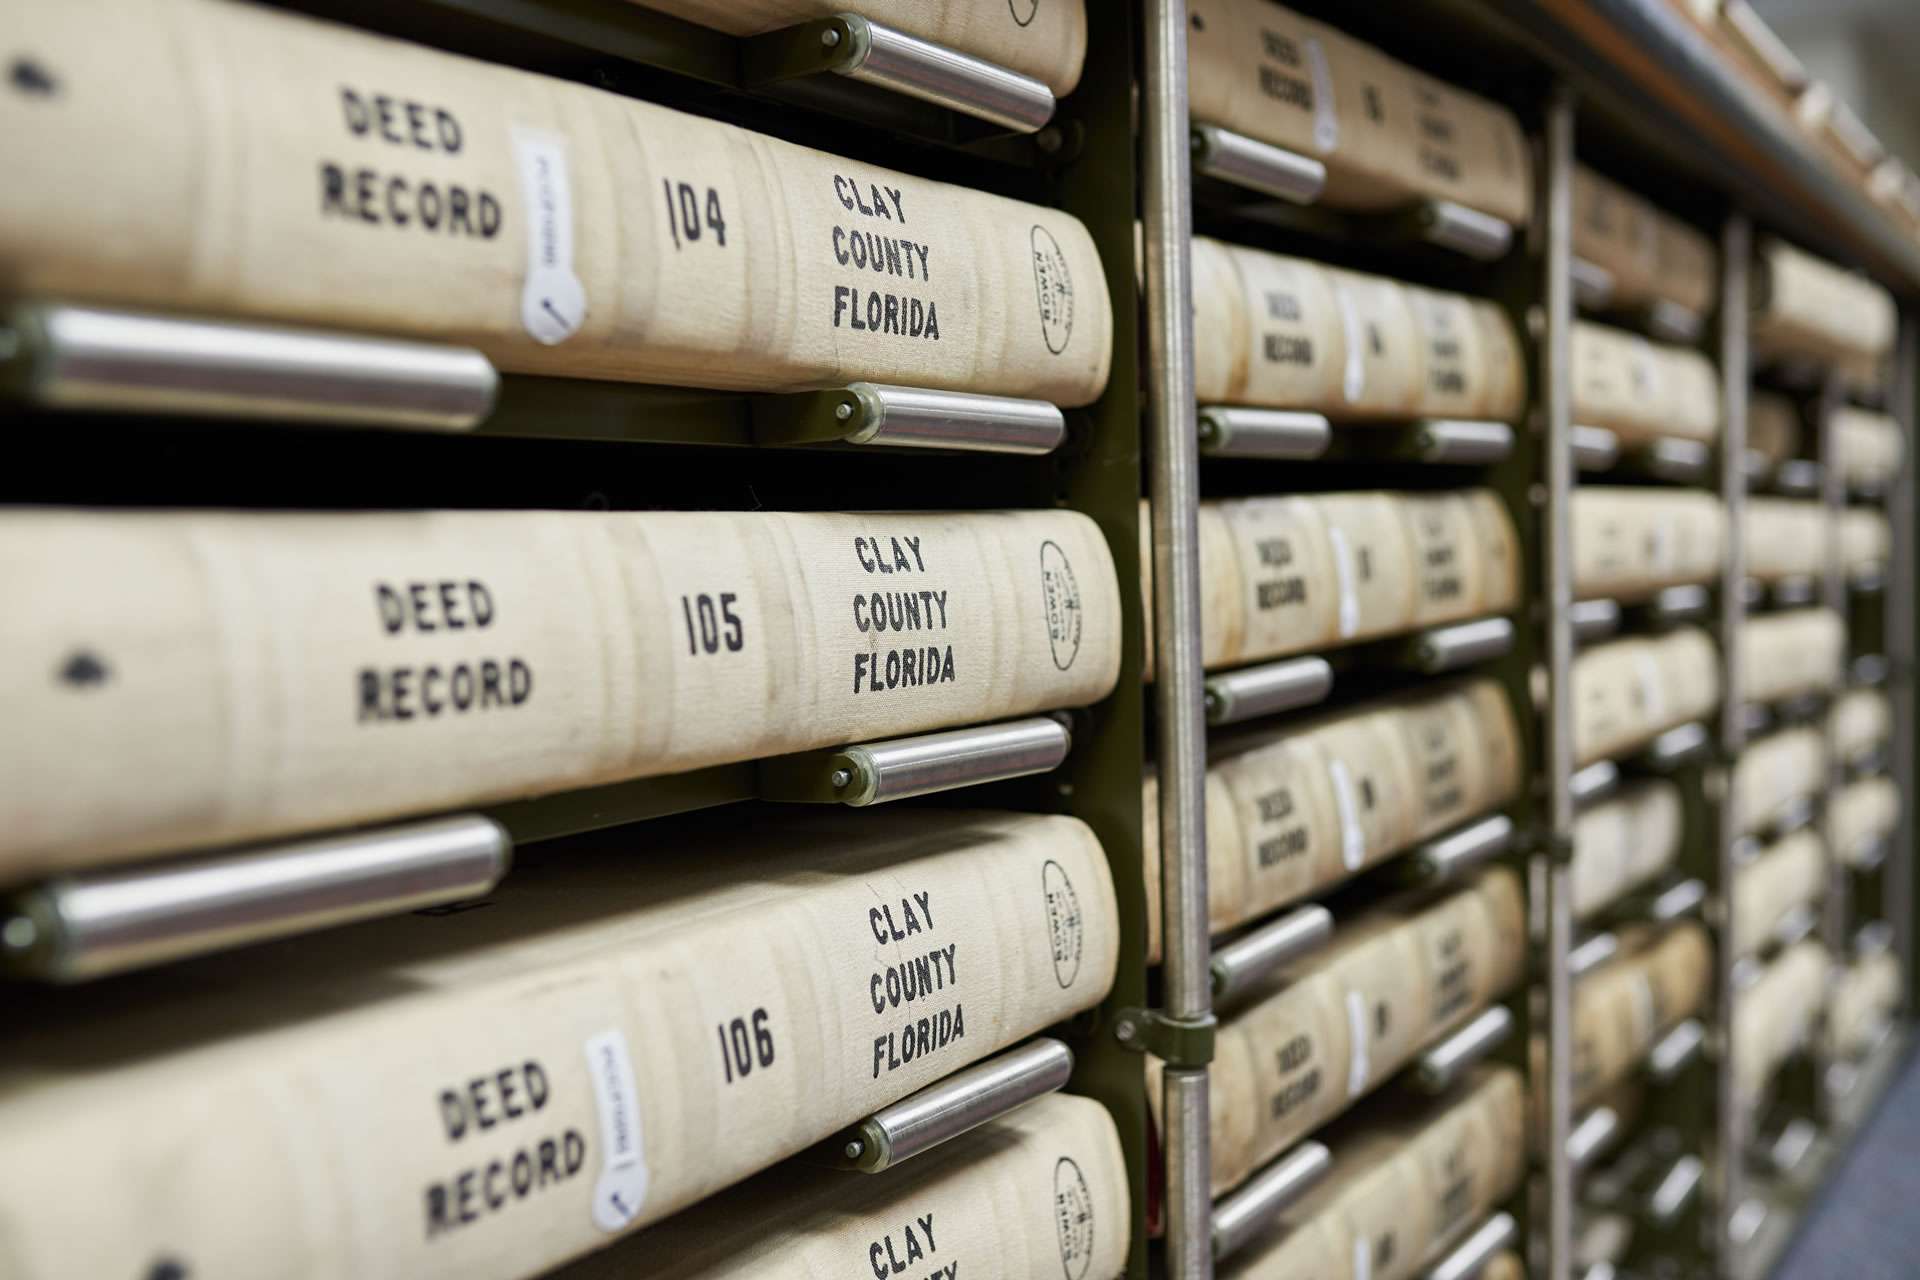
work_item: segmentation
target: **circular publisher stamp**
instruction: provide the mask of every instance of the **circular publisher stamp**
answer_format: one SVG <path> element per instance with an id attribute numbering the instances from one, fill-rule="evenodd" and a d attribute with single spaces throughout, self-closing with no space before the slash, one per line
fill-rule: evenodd
<path id="1" fill-rule="evenodd" d="M 1084 1176 L 1076 1162 L 1069 1157 L 1061 1157 L 1057 1162 L 1054 1175 L 1054 1210 L 1061 1259 L 1066 1280 L 1082 1280 L 1089 1268 L 1094 1246 L 1095 1218 L 1092 1198 Z"/>
<path id="2" fill-rule="evenodd" d="M 1043 865 L 1043 889 L 1047 914 L 1052 959 L 1058 983 L 1063 990 L 1074 983 L 1080 968 L 1084 942 L 1084 924 L 1080 904 L 1067 873 L 1058 862 L 1050 859 Z"/>
<path id="3" fill-rule="evenodd" d="M 1074 297 L 1073 286 L 1065 255 L 1055 237 L 1043 227 L 1036 224 L 1031 228 L 1030 239 L 1035 277 L 1037 302 L 1044 340 L 1050 352 L 1057 355 L 1065 350 L 1071 338 L 1074 316 Z"/>
<path id="4" fill-rule="evenodd" d="M 1066 554 L 1054 541 L 1046 540 L 1040 548 L 1041 581 L 1045 617 L 1052 658 L 1058 670 L 1066 671 L 1074 664 L 1081 645 L 1083 621 L 1083 604 L 1074 574 Z"/>

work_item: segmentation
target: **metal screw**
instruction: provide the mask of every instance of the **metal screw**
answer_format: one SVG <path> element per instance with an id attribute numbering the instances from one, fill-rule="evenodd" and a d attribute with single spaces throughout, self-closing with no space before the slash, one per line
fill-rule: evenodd
<path id="1" fill-rule="evenodd" d="M 823 47 L 829 49 L 837 47 L 841 39 L 841 34 L 837 28 L 828 28 L 821 33 L 820 41 Z"/>
<path id="2" fill-rule="evenodd" d="M 848 421 L 853 415 L 854 409 L 852 403 L 842 402 L 835 407 L 835 418 L 841 421 Z"/>
<path id="3" fill-rule="evenodd" d="M 856 1138 L 847 1142 L 843 1149 L 844 1156 L 849 1160 L 859 1160 L 864 1153 L 864 1144 L 860 1139 Z"/>
<path id="4" fill-rule="evenodd" d="M 1208 690 L 1204 695 L 1204 704 L 1206 717 L 1211 721 L 1218 718 L 1222 713 L 1223 707 L 1221 698 L 1215 693 Z"/>
<path id="5" fill-rule="evenodd" d="M 1046 154 L 1054 154 L 1060 151 L 1064 143 L 1064 136 L 1058 127 L 1050 125 L 1039 132 L 1035 139 L 1036 145 L 1040 151 Z"/>
<path id="6" fill-rule="evenodd" d="M 1138 1029 L 1133 1020 L 1129 1019 L 1118 1022 L 1115 1029 L 1116 1037 L 1123 1043 L 1131 1043 L 1137 1038 Z"/>
<path id="7" fill-rule="evenodd" d="M 836 790 L 844 789 L 852 783 L 852 774 L 850 770 L 842 768 L 834 771 L 830 779 L 832 787 Z"/>

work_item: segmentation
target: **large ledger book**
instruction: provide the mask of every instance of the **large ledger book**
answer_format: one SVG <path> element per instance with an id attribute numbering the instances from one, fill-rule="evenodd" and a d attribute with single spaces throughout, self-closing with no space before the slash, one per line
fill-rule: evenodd
<path id="1" fill-rule="evenodd" d="M 1212 1186 L 1216 1195 L 1237 1186 L 1267 1162 L 1380 1086 L 1433 1040 L 1467 1022 L 1519 978 L 1525 950 L 1524 908 L 1518 878 L 1506 868 L 1492 868 L 1439 899 L 1408 896 L 1341 925 L 1329 947 L 1284 970 L 1258 1001 L 1222 1020 L 1212 1070 L 1211 1138 Z"/>
<path id="2" fill-rule="evenodd" d="M 1583 166 L 1575 166 L 1572 183 L 1574 254 L 1608 273 L 1608 306 L 1668 301 L 1701 316 L 1713 310 L 1718 258 L 1711 240 L 1624 187 Z"/>
<path id="3" fill-rule="evenodd" d="M 1620 956 L 1581 979 L 1574 997 L 1572 1087 L 1575 1105 L 1584 1107 L 1629 1076 L 1658 1038 L 1701 1009 L 1709 986 L 1711 946 L 1704 928 L 1688 922 L 1659 934 L 1626 932 Z M 1544 1106 L 1544 1074 L 1535 1072 L 1535 1108 Z M 1536 1039 L 1533 1050 L 1536 1063 L 1544 1063 L 1544 1041 Z"/>
<path id="4" fill-rule="evenodd" d="M 1706 357 L 1690 349 L 1652 342 L 1632 332 L 1577 320 L 1571 338 L 1573 417 L 1578 424 L 1609 429 L 1625 445 L 1640 445 L 1666 436 L 1713 442 L 1721 428 L 1721 397 L 1717 370 Z"/>
<path id="5" fill-rule="evenodd" d="M 1095 524 L 1075 512 L 805 514 L 508 512 L 310 515 L 19 510 L 0 515 L 1 718 L 14 730 L 0 737 L 0 882 L 61 866 L 473 804 L 1097 701 L 1118 678 L 1120 602 L 1110 553 Z"/>
<path id="6" fill-rule="evenodd" d="M 1525 374 L 1519 341 L 1505 313 L 1492 301 L 1439 291 L 1202 237 L 1194 237 L 1193 260 L 1196 395 L 1204 403 L 1226 403 L 1320 412 L 1337 419 L 1387 419 L 1419 416 L 1514 421 L 1525 407 Z"/>
<path id="7" fill-rule="evenodd" d="M 614 94 L 267 9 L 217 0 L 80 0 L 23 6 L 11 15 L 11 42 L 49 91 L 0 96 L 12 180 L 0 187 L 0 262 L 12 291 L 471 343 L 508 370 L 772 391 L 866 379 L 1086 404 L 1102 391 L 1110 365 L 1111 305 L 1100 261 L 1084 225 L 1058 211 L 883 169 Z"/>
<path id="8" fill-rule="evenodd" d="M 1851 506 L 1840 512 L 1838 529 L 1842 566 L 1847 573 L 1864 574 L 1875 571 L 1885 573 L 1892 553 L 1892 530 L 1889 518 L 1882 511 L 1867 507 Z"/>
<path id="9" fill-rule="evenodd" d="M 1795 727 L 1777 731 L 1749 743 L 1733 766 L 1729 780 L 1737 829 L 1742 833 L 1756 831 L 1808 801 L 1825 783 L 1827 752 L 1822 732 L 1813 727 Z"/>
<path id="10" fill-rule="evenodd" d="M 1744 521 L 1747 576 L 1768 584 L 1795 577 L 1818 577 L 1824 570 L 1828 544 L 1828 517 L 1819 501 L 1752 496 L 1748 498 Z"/>
<path id="11" fill-rule="evenodd" d="M 1085 825 L 1066 817 L 919 810 L 911 814 L 833 814 L 777 823 L 691 821 L 624 829 L 530 858 L 483 908 L 410 916 L 279 943 L 242 972 L 222 958 L 87 990 L 60 990 L 19 1019 L 0 1070 L 0 1245 L 12 1278 L 146 1275 L 162 1259 L 187 1276 L 525 1277 L 611 1242 L 816 1142 L 884 1105 L 1100 1001 L 1113 981 L 1120 942 L 1106 855 Z"/>
<path id="12" fill-rule="evenodd" d="M 1374 491 L 1203 501 L 1199 511 L 1202 661 L 1209 670 L 1345 645 L 1428 626 L 1510 611 L 1518 605 L 1520 553 L 1514 520 L 1491 489 L 1422 493 Z M 1142 558 L 1143 599 L 1151 600 L 1150 558 Z"/>
<path id="13" fill-rule="evenodd" d="M 1520 727 L 1498 683 L 1481 678 L 1328 716 L 1288 722 L 1285 727 L 1216 738 L 1211 744 L 1205 803 L 1210 928 L 1215 935 L 1332 886 L 1406 849 L 1506 803 L 1520 791 Z M 1143 863 L 1148 904 L 1148 959 L 1160 956 L 1158 778 L 1150 774 L 1143 788 Z"/>
<path id="14" fill-rule="evenodd" d="M 1530 152 L 1516 117 L 1504 107 L 1426 75 L 1337 30 L 1265 0 L 1190 0 L 1188 39 L 1192 117 L 1323 162 L 1327 173 L 1321 200 L 1336 207 L 1377 211 L 1428 199 L 1451 200 L 1516 225 L 1528 221 L 1532 200 Z"/>
<path id="15" fill-rule="evenodd" d="M 1853 1057 L 1866 1053 L 1900 1008 L 1903 989 L 1898 957 L 1892 950 L 1884 950 L 1854 961 L 1841 975 L 1828 1008 L 1826 1036 L 1830 1052 L 1839 1057 Z"/>
<path id="16" fill-rule="evenodd" d="M 1749 452 L 1758 454 L 1773 466 L 1799 455 L 1804 434 L 1799 410 L 1794 401 L 1785 395 L 1752 389 L 1749 396 L 1747 446 Z"/>
<path id="17" fill-rule="evenodd" d="M 1668 586 L 1709 583 L 1719 577 L 1726 522 L 1724 505 L 1715 495 L 1664 488 L 1609 486 L 1576 487 L 1571 508 L 1574 587 L 1577 597 L 1606 596 L 1624 600 L 1642 599 Z"/>
<path id="18" fill-rule="evenodd" d="M 1865 870 L 1873 858 L 1876 844 L 1890 836 L 1898 822 L 1902 807 L 1899 789 L 1891 777 L 1881 774 L 1847 784 L 1833 795 L 1827 822 L 1834 855 L 1849 865 Z"/>
<path id="19" fill-rule="evenodd" d="M 1839 760 L 1847 764 L 1857 763 L 1887 743 L 1892 731 L 1892 705 L 1886 693 L 1878 689 L 1860 688 L 1842 693 L 1834 702 L 1828 718 L 1832 749 Z"/>
<path id="20" fill-rule="evenodd" d="M 1826 1000 L 1832 961 L 1823 943 L 1808 939 L 1789 948 L 1767 965 L 1753 985 L 1736 994 L 1731 1023 L 1730 1045 L 1738 1102 L 1748 1105 L 1763 1096 L 1780 1066 L 1797 1050 L 1810 1044 L 1817 1016 Z"/>
<path id="21" fill-rule="evenodd" d="M 644 6 L 737 35 L 752 35 L 852 11 L 904 33 L 977 57 L 1044 82 L 1058 98 L 1072 92 L 1080 77 L 1087 45 L 1087 18 L 1084 0 L 1020 0 L 986 5 L 975 0 L 868 0 L 864 4 L 841 0 L 635 0 Z"/>
<path id="22" fill-rule="evenodd" d="M 1043 1097 L 877 1177 L 853 1172 L 830 1173 L 797 1161 L 777 1168 L 558 1273 L 556 1280 L 765 1280 L 769 1277 L 904 1277 L 908 1280 L 1109 1280 L 1125 1270 L 1131 1236 L 1127 1171 L 1113 1121 L 1106 1109 L 1090 1099 L 1058 1094 Z"/>
<path id="23" fill-rule="evenodd" d="M 1651 884 L 1677 862 L 1684 826 L 1681 794 L 1675 782 L 1647 779 L 1631 783 L 1606 799 L 1581 810 L 1574 820 L 1573 853 L 1570 869 L 1573 911 L 1576 919 L 1589 919 L 1635 890 Z"/>
<path id="24" fill-rule="evenodd" d="M 1408 1280 L 1517 1190 L 1525 1165 L 1523 1084 L 1519 1073 L 1507 1067 L 1481 1067 L 1455 1092 L 1438 1101 L 1383 1100 L 1341 1124 L 1331 1138 L 1336 1163 L 1329 1176 L 1283 1212 L 1272 1227 L 1221 1270 L 1222 1280 Z"/>
<path id="25" fill-rule="evenodd" d="M 1682 628 L 1658 637 L 1618 639 L 1581 652 L 1574 660 L 1572 676 L 1574 756 L 1582 765 L 1642 747 L 1666 730 L 1708 714 L 1720 701 L 1720 656 L 1709 634 L 1697 628 Z"/>
<path id="26" fill-rule="evenodd" d="M 1849 405 L 1840 405 L 1832 411 L 1832 425 L 1841 468 L 1849 484 L 1869 488 L 1883 487 L 1900 470 L 1905 454 L 1905 433 L 1896 421 L 1889 416 Z"/>
<path id="27" fill-rule="evenodd" d="M 1755 257 L 1753 279 L 1754 313 L 1751 319 L 1752 342 L 1757 354 L 1813 357 L 1838 360 L 1880 358 L 1892 348 L 1898 321 L 1897 309 L 1890 293 L 1881 286 L 1771 237 L 1761 243 Z"/>
<path id="28" fill-rule="evenodd" d="M 1827 853 L 1820 839 L 1811 829 L 1805 828 L 1782 837 L 1736 871 L 1731 898 L 1731 951 L 1741 956 L 1763 949 L 1786 916 L 1797 908 L 1810 907 L 1824 896 L 1828 867 Z"/>
<path id="29" fill-rule="evenodd" d="M 1756 702 L 1768 702 L 1831 689 L 1840 682 L 1846 658 L 1847 639 L 1845 622 L 1837 612 L 1823 608 L 1808 608 L 1750 618 L 1742 625 L 1738 641 L 1745 681 L 1744 696 Z"/>

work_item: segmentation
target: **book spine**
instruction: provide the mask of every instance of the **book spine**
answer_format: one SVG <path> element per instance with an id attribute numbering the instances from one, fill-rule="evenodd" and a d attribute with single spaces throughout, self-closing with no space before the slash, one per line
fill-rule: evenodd
<path id="1" fill-rule="evenodd" d="M 1822 608 L 1810 608 L 1758 617 L 1744 624 L 1739 634 L 1741 659 L 1748 681 L 1746 696 L 1757 702 L 1767 702 L 1834 688 L 1841 680 L 1847 641 L 1845 624 L 1836 612 Z"/>
<path id="2" fill-rule="evenodd" d="M 1671 782 L 1648 780 L 1624 788 L 1621 792 L 1577 814 L 1571 870 L 1574 915 L 1581 920 L 1592 917 L 1633 890 L 1653 881 L 1676 862 L 1684 826 L 1679 788 Z"/>
<path id="3" fill-rule="evenodd" d="M 183 1273 L 512 1277 L 531 1275 L 661 1218 L 850 1124 L 879 1107 L 1099 1001 L 1111 987 L 1119 953 L 1115 898 L 1104 855 L 1089 830 L 1071 818 L 1036 818 L 982 838 L 853 875 L 796 878 L 784 894 L 539 963 L 511 976 L 396 992 L 304 1020 L 85 1072 L 15 1077 L 0 1105 L 10 1158 L 0 1167 L 0 1245 L 12 1276 L 138 1275 L 167 1258 Z M 128 1194 L 98 1197 L 102 1177 Z"/>
<path id="4" fill-rule="evenodd" d="M 1902 805 L 1899 791 L 1892 779 L 1883 775 L 1864 779 L 1844 786 L 1835 796 L 1829 824 L 1833 842 L 1833 854 L 1849 865 L 1857 865 L 1871 842 L 1890 835 L 1898 821 Z"/>
<path id="5" fill-rule="evenodd" d="M 1195 272 L 1196 394 L 1204 401 L 1316 411 L 1344 419 L 1420 416 L 1513 420 L 1524 405 L 1524 389 L 1518 341 L 1503 312 L 1487 302 L 1196 236 L 1194 243 Z"/>
<path id="6" fill-rule="evenodd" d="M 1817 791 L 1824 784 L 1826 752 L 1821 732 L 1808 726 L 1778 731 L 1750 744 L 1733 766 L 1730 783 L 1739 830 L 1744 833 L 1755 831 L 1789 806 Z"/>
<path id="7" fill-rule="evenodd" d="M 1810 905 L 1823 896 L 1826 871 L 1826 853 L 1818 837 L 1810 830 L 1802 830 L 1778 840 L 1751 863 L 1739 869 L 1733 884 L 1730 941 L 1734 953 L 1744 955 L 1762 948 L 1785 914 L 1797 906 Z"/>
<path id="8" fill-rule="evenodd" d="M 1666 730 L 1702 716 L 1718 704 L 1720 692 L 1718 653 L 1707 634 L 1696 628 L 1682 628 L 1661 637 L 1620 639 L 1583 652 L 1575 659 L 1572 676 L 1575 756 L 1583 765 L 1642 746 Z"/>
<path id="9" fill-rule="evenodd" d="M 1110 361 L 1111 305 L 1099 259 L 1084 225 L 1062 212 L 889 171 L 601 91 L 260 8 L 202 0 L 78 0 L 21 14 L 20 43 L 68 92 L 0 101 L 20 181 L 0 190 L 0 258 L 22 292 L 410 335 L 476 344 L 505 370 L 784 390 L 863 379 L 1086 403 L 1103 389 Z"/>
<path id="10" fill-rule="evenodd" d="M 1467 1020 L 1519 976 L 1523 910 L 1517 877 L 1499 868 L 1422 910 L 1387 909 L 1345 927 L 1331 949 L 1290 975 L 1287 987 L 1224 1022 L 1214 1068 L 1213 1183 L 1216 1193 L 1231 1189 L 1288 1146 L 1346 1109 L 1408 1063 L 1422 1046 Z"/>
<path id="11" fill-rule="evenodd" d="M 1585 1105 L 1624 1079 L 1640 1063 L 1659 1036 L 1702 1008 L 1710 975 L 1710 945 L 1703 929 L 1688 923 L 1675 928 L 1642 949 L 1618 958 L 1581 981 L 1574 1001 L 1572 1087 L 1576 1105 Z M 1534 1106 L 1542 1106 L 1543 1091 L 1536 1087 Z"/>
<path id="12" fill-rule="evenodd" d="M 1828 1021 L 1827 1036 L 1831 1052 L 1840 1057 L 1856 1057 L 1870 1049 L 1875 1035 L 1900 1006 L 1902 989 L 1898 958 L 1888 950 L 1859 960 L 1846 969 L 1835 990 Z"/>
<path id="13" fill-rule="evenodd" d="M 1665 490 L 1613 487 L 1577 490 L 1572 505 L 1575 590 L 1580 597 L 1605 596 L 1629 600 L 1643 598 L 1666 586 L 1711 582 L 1718 575 L 1726 525 L 1724 505 L 1712 495 Z"/>
<path id="14" fill-rule="evenodd" d="M 875 20 L 896 30 L 1002 66 L 1047 83 L 1057 97 L 1072 92 L 1081 74 L 1088 39 L 1084 0 L 1022 0 L 1002 5 L 983 5 L 942 0 L 893 0 L 873 10 Z M 752 35 L 825 17 L 838 12 L 831 0 L 646 0 L 646 6 L 737 35 Z"/>
<path id="15" fill-rule="evenodd" d="M 1128 1176 L 1112 1118 L 1097 1102 L 1067 1095 L 1053 1095 L 1033 1102 L 934 1153 L 875 1177 L 844 1175 L 778 1171 L 706 1202 L 652 1229 L 641 1239 L 588 1257 L 565 1273 L 566 1279 L 683 1277 L 687 1280 L 761 1280 L 773 1265 L 782 1276 L 907 1276 L 943 1280 L 1035 1280 L 1056 1275 L 1110 1278 L 1124 1271 L 1130 1239 Z"/>
<path id="16" fill-rule="evenodd" d="M 1680 437 L 1710 441 L 1718 437 L 1720 426 L 1717 371 L 1706 357 L 1691 350 L 1654 343 L 1629 332 L 1587 322 L 1575 322 L 1572 337 L 1573 414 L 1578 423 L 1612 430 L 1624 445 L 1643 444 L 1660 437 Z"/>
<path id="17" fill-rule="evenodd" d="M 1831 962 L 1823 943 L 1810 939 L 1786 950 L 1768 965 L 1753 986 L 1738 994 L 1732 1018 L 1731 1041 L 1740 1100 L 1752 1106 L 1780 1066 L 1813 1032 L 1815 1017 L 1826 999 Z"/>
<path id="18" fill-rule="evenodd" d="M 13 781 L 0 805 L 0 879 L 138 852 L 222 842 L 545 792 L 1092 702 L 1117 679 L 1120 621 L 1112 559 L 1095 524 L 1076 513 L 873 514 L 689 513 L 436 513 L 389 515 L 112 514 L 34 509 L 0 516 L 0 650 L 12 659 L 0 681 L 0 713 L 22 731 L 0 742 L 0 772 Z"/>

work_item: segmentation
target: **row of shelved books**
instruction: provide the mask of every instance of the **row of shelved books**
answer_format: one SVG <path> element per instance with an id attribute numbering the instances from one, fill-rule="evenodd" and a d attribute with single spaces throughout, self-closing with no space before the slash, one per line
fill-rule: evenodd
<path id="1" fill-rule="evenodd" d="M 1878 950 L 1842 962 L 1819 940 L 1805 939 L 1783 949 L 1762 965 L 1748 986 L 1736 994 L 1732 1029 L 1738 1105 L 1757 1111 L 1765 1108 L 1782 1066 L 1796 1054 L 1818 1043 L 1829 1059 L 1841 1062 L 1867 1054 L 1901 1008 L 1904 989 L 1897 958 L 1889 951 Z"/>
<path id="2" fill-rule="evenodd" d="M 1904 433 L 1896 421 L 1888 415 L 1849 404 L 1840 404 L 1832 409 L 1832 422 L 1839 464 L 1850 486 L 1869 490 L 1883 487 L 1901 467 L 1906 453 Z M 1749 401 L 1748 450 L 1774 466 L 1803 454 L 1814 434 L 1804 426 L 1801 408 L 1792 398 L 1779 393 L 1754 389 Z"/>

